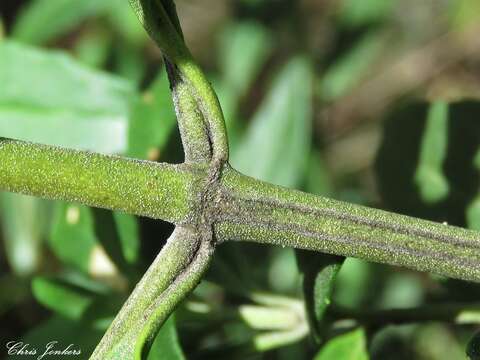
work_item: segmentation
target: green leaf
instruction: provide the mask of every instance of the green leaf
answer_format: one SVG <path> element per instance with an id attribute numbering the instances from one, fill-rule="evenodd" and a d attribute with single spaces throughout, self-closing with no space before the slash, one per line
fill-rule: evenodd
<path id="1" fill-rule="evenodd" d="M 271 257 L 269 266 L 266 261 L 264 266 L 268 266 L 268 277 L 270 288 L 274 291 L 280 293 L 294 293 L 298 288 L 300 280 L 294 249 L 289 249 L 277 248 L 270 251 Z"/>
<path id="2" fill-rule="evenodd" d="M 93 260 L 92 256 L 94 248 L 99 245 L 94 230 L 94 221 L 90 208 L 80 205 L 61 203 L 57 203 L 55 210 L 52 230 L 49 241 L 49 244 L 56 256 L 66 264 L 76 267 L 86 273 L 90 271 L 90 265 Z"/>
<path id="3" fill-rule="evenodd" d="M 261 24 L 253 22 L 240 22 L 242 23 L 233 24 L 226 28 L 222 34 L 220 45 L 220 65 L 223 76 L 223 81 L 239 96 L 244 95 L 262 67 L 265 63 L 272 49 L 271 40 L 271 36 L 265 28 Z"/>
<path id="4" fill-rule="evenodd" d="M 181 348 L 176 329 L 174 316 L 172 315 L 164 324 L 155 339 L 149 352 L 147 359 L 150 360 L 162 359 L 175 360 L 181 360 L 186 359 Z"/>
<path id="5" fill-rule="evenodd" d="M 463 30 L 471 25 L 474 25 L 478 19 L 476 15 L 480 12 L 480 3 L 476 0 L 460 0 L 451 2 L 451 7 L 448 12 L 451 17 L 452 26 L 456 30 Z"/>
<path id="6" fill-rule="evenodd" d="M 128 1 L 120 0 L 105 0 L 106 4 L 106 16 L 113 29 L 120 34 L 128 47 L 134 46 L 138 48 L 139 45 L 142 45 L 149 40 L 149 39 L 144 29 L 139 22 Z"/>
<path id="7" fill-rule="evenodd" d="M 367 72 L 374 61 L 380 55 L 385 43 L 385 36 L 377 32 L 370 32 L 365 35 L 344 55 L 329 68 L 321 80 L 319 91 L 322 98 L 327 101 L 332 101 L 344 95 L 362 80 L 362 77 L 366 76 Z"/>
<path id="8" fill-rule="evenodd" d="M 392 14 L 396 1 L 394 0 L 364 0 L 360 1 L 354 0 L 342 0 L 339 16 L 341 23 L 342 23 L 350 27 L 356 27 L 369 24 L 370 23 L 378 22 L 387 19 Z"/>
<path id="9" fill-rule="evenodd" d="M 331 181 L 329 177 L 328 171 L 325 166 L 324 161 L 320 153 L 315 150 L 313 150 L 309 158 L 308 172 L 307 173 L 305 187 L 306 191 L 315 194 L 325 196 L 329 196 L 332 192 L 332 186 Z"/>
<path id="10" fill-rule="evenodd" d="M 146 63 L 144 60 L 144 56 L 142 53 L 141 49 L 121 43 L 116 43 L 113 49 L 115 57 L 114 67 L 113 71 L 120 76 L 130 81 L 134 84 L 138 85 L 143 78 L 146 67 Z"/>
<path id="11" fill-rule="evenodd" d="M 412 343 L 414 349 L 413 358 L 420 359 L 442 360 L 446 359 L 451 360 L 465 360 L 465 354 L 463 346 L 460 343 L 458 334 L 453 333 L 452 327 L 447 324 L 434 322 L 432 323 L 423 324 L 415 333 L 410 343 Z"/>
<path id="12" fill-rule="evenodd" d="M 75 43 L 73 51 L 78 60 L 87 65 L 94 68 L 102 68 L 108 60 L 109 53 L 113 40 L 110 33 L 98 27 L 94 27 L 84 33 Z"/>
<path id="13" fill-rule="evenodd" d="M 65 317 L 70 318 L 78 321 L 86 310 L 93 302 L 95 294 L 82 288 L 74 286 L 65 281 L 59 279 L 43 277 L 35 277 L 32 282 L 32 288 L 33 294 L 39 303 Z"/>
<path id="14" fill-rule="evenodd" d="M 89 0 L 84 0 L 80 1 L 74 0 L 36 0 L 30 2 L 22 11 L 17 19 L 12 31 L 12 37 L 20 41 L 33 44 L 39 44 L 44 43 L 73 29 L 79 25 L 87 18 L 100 12 L 105 6 L 105 1 Z"/>
<path id="15" fill-rule="evenodd" d="M 308 331 L 306 327 L 299 327 L 293 330 L 285 331 L 277 331 L 262 333 L 254 337 L 253 341 L 255 349 L 260 352 L 272 350 L 281 347 L 293 344 L 299 341 L 304 338 Z"/>
<path id="16" fill-rule="evenodd" d="M 424 132 L 421 145 L 419 161 L 415 175 L 415 182 L 419 188 L 422 199 L 427 203 L 435 203 L 444 199 L 448 195 L 450 190 L 449 185 L 443 170 L 444 161 L 447 155 L 448 141 L 448 130 L 449 132 L 448 122 L 449 118 L 448 113 L 448 103 L 439 101 L 431 104 L 428 113 Z"/>
<path id="17" fill-rule="evenodd" d="M 480 332 L 477 331 L 472 337 L 469 341 L 466 349 L 466 353 L 470 360 L 480 360 Z"/>
<path id="18" fill-rule="evenodd" d="M 259 305 L 247 305 L 239 307 L 239 313 L 242 319 L 252 328 L 259 330 L 271 330 L 258 332 L 253 338 L 253 345 L 257 351 L 266 351 L 292 344 L 297 342 L 304 338 L 308 333 L 308 326 L 305 317 L 303 304 L 301 300 L 265 293 L 251 293 L 251 299 Z"/>
<path id="19" fill-rule="evenodd" d="M 80 350 L 81 354 L 76 356 L 70 355 L 58 356 L 54 356 L 55 359 L 68 360 L 74 358 L 83 359 L 87 359 L 93 350 L 103 334 L 103 331 L 96 330 L 85 323 L 76 321 L 62 317 L 56 314 L 36 327 L 32 329 L 22 338 L 22 342 L 30 344 L 29 348 L 37 348 L 37 356 L 44 353 L 47 345 L 53 341 L 59 342 L 54 345 L 54 349 L 61 351 L 66 348 L 72 343 L 71 350 Z M 43 359 L 48 359 L 46 355 Z"/>
<path id="20" fill-rule="evenodd" d="M 116 226 L 118 232 L 120 243 L 123 255 L 126 260 L 129 264 L 133 264 L 137 262 L 139 256 L 140 246 L 140 231 L 138 223 L 135 217 L 131 215 L 124 213 L 118 212 L 114 212 L 113 215 Z"/>
<path id="21" fill-rule="evenodd" d="M 334 298 L 335 302 L 343 306 L 350 307 L 359 306 L 364 303 L 368 295 L 367 289 L 374 285 L 373 272 L 371 268 L 371 264 L 355 258 L 347 258 L 344 263 L 336 281 L 336 289 Z"/>
<path id="22" fill-rule="evenodd" d="M 117 212 L 113 212 L 109 210 L 94 208 L 89 210 L 94 218 L 94 230 L 96 238 L 102 246 L 109 258 L 113 261 L 115 265 L 123 274 L 131 276 L 136 280 L 138 275 L 134 267 L 135 263 L 138 259 L 140 244 L 140 236 L 136 217 L 129 214 Z"/>
<path id="23" fill-rule="evenodd" d="M 125 151 L 127 143 L 128 119 L 132 101 L 136 98 L 133 87 L 127 82 L 121 79 L 89 68 L 80 64 L 68 55 L 61 52 L 41 50 L 9 41 L 2 41 L 0 45 L 0 125 L 0 136 L 8 137 L 48 144 L 107 153 L 119 153 Z"/>
<path id="24" fill-rule="evenodd" d="M 275 329 L 282 330 L 287 330 L 296 326 L 298 322 L 298 314 L 287 307 L 272 307 L 253 305 L 243 305 L 239 307 L 239 313 L 241 317 L 251 328 L 259 330 L 271 330 Z"/>
<path id="25" fill-rule="evenodd" d="M 0 276 L 0 287 L 2 290 L 0 293 L 0 316 L 3 317 L 9 312 L 15 309 L 15 307 L 20 305 L 26 301 L 31 297 L 30 286 L 30 281 L 19 278 L 16 274 L 8 273 L 10 274 L 4 274 Z"/>
<path id="26" fill-rule="evenodd" d="M 468 228 L 476 230 L 480 230 L 480 191 L 479 191 L 467 208 L 466 212 L 466 216 L 467 224 Z M 480 147 L 475 156 L 473 161 L 473 165 L 476 170 L 480 175 Z"/>
<path id="27" fill-rule="evenodd" d="M 369 358 L 366 346 L 366 338 L 364 330 L 360 328 L 340 335 L 327 342 L 315 357 L 314 360 L 329 360 L 333 359 L 338 360 L 368 360 Z"/>
<path id="28" fill-rule="evenodd" d="M 307 315 L 313 337 L 317 343 L 320 343 L 322 336 L 322 329 L 324 322 L 324 315 L 327 308 L 330 305 L 335 281 L 345 259 L 344 257 L 322 254 L 306 251 L 297 250 L 298 262 L 300 269 L 304 275 L 303 280 L 303 284 L 305 303 Z"/>
<path id="29" fill-rule="evenodd" d="M 303 178 L 310 147 L 310 132 L 312 112 L 312 74 L 310 64 L 307 59 L 299 57 L 292 60 L 285 66 L 277 77 L 268 95 L 257 112 L 237 151 L 232 154 L 232 165 L 240 171 L 254 177 L 288 187 L 296 187 Z"/>
<path id="30" fill-rule="evenodd" d="M 2 192 L 0 195 L 0 216 L 1 227 L 6 254 L 9 263 L 14 273 L 20 276 L 28 275 L 32 273 L 37 269 L 41 262 L 41 247 L 48 225 L 48 217 L 50 210 L 50 203 L 33 197 L 17 194 Z"/>
<path id="31" fill-rule="evenodd" d="M 143 159 L 156 160 L 161 156 L 160 152 L 166 144 L 169 136 L 176 123 L 176 119 L 171 98 L 167 76 L 162 71 L 150 87 L 136 104 L 133 109 L 128 135 L 128 141 L 127 156 Z"/>

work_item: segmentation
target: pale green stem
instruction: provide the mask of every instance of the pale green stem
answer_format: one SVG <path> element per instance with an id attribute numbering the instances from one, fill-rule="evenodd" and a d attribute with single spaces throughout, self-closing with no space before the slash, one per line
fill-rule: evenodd
<path id="1" fill-rule="evenodd" d="M 200 215 L 213 221 L 216 240 L 223 241 L 231 239 L 258 242 L 300 248 L 406 267 L 466 280 L 480 281 L 480 236 L 479 232 L 337 201 L 265 183 L 240 174 L 227 166 L 222 173 L 220 186 L 209 183 L 208 170 L 185 165 L 167 165 L 100 155 L 2 139 L 0 143 L 0 189 L 48 198 L 79 202 L 88 205 L 126 211 L 132 213 L 197 226 Z"/>
<path id="2" fill-rule="evenodd" d="M 190 163 L 208 162 L 212 157 L 212 151 L 209 137 L 205 122 L 202 114 L 198 107 L 195 99 L 190 92 L 189 86 L 180 77 L 174 65 L 165 60 L 171 86 L 174 105 L 183 145 L 185 157 L 185 162 Z"/>
<path id="3" fill-rule="evenodd" d="M 161 49 L 172 65 L 178 69 L 178 74 L 182 81 L 186 83 L 189 91 L 196 101 L 198 108 L 201 112 L 206 123 L 212 149 L 212 156 L 214 164 L 220 164 L 228 160 L 228 143 L 223 115 L 219 102 L 214 90 L 202 71 L 195 62 L 186 46 L 178 29 L 178 20 L 175 13 L 173 2 L 169 0 L 129 0 L 137 16 L 142 24 Z M 199 140 L 192 138 L 187 140 L 195 142 Z"/>
<path id="4" fill-rule="evenodd" d="M 480 281 L 480 233 L 474 231 L 338 201 L 289 189 L 259 181 L 227 168 L 223 173 L 217 201 L 221 206 L 215 225 L 215 234 L 219 241 L 233 239 L 300 248 L 344 256 L 355 257 L 370 261 L 400 266 L 466 280 Z"/>
<path id="5" fill-rule="evenodd" d="M 124 211 L 130 213 L 179 223 L 186 222 L 191 214 L 192 201 L 196 194 L 195 184 L 202 184 L 201 173 L 197 173 L 191 165 L 173 165 L 108 156 L 47 146 L 0 138 L 0 190 L 13 192 L 53 199 L 77 202 L 91 206 Z"/>
<path id="6" fill-rule="evenodd" d="M 178 226 L 160 253 L 137 285 L 95 350 L 90 359 L 94 360 L 121 359 L 140 359 L 145 358 L 158 330 L 179 303 L 200 281 L 211 259 L 213 252 L 212 242 L 203 241 L 195 229 L 183 226 Z"/>

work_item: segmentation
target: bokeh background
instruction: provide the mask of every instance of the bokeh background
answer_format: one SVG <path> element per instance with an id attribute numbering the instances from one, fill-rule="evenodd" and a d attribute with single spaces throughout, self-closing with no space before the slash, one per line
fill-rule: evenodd
<path id="1" fill-rule="evenodd" d="M 285 186 L 347 201 L 480 230 L 480 3 L 475 0 L 177 0 L 177 8 L 188 46 L 211 80 L 219 96 L 226 118 L 233 166 L 247 174 Z M 160 52 L 144 32 L 126 0 L 2 0 L 0 4 L 0 136 L 157 161 L 182 162 L 182 149 Z M 321 342 L 311 338 L 304 307 L 301 271 L 297 263 L 306 257 L 291 249 L 232 243 L 221 246 L 205 280 L 182 305 L 158 336 L 149 358 L 188 359 L 464 359 L 466 344 L 480 323 L 480 312 L 472 311 L 469 326 L 450 321 L 362 327 L 349 333 L 355 322 L 327 313 Z M 70 204 L 0 192 L 0 337 L 4 353 L 7 340 L 22 340 L 39 346 L 53 340 L 80 345 L 86 359 L 127 296 L 172 231 L 171 224 Z M 480 294 L 478 285 L 347 258 L 335 280 L 332 306 L 364 312 L 455 302 L 475 303 Z"/>

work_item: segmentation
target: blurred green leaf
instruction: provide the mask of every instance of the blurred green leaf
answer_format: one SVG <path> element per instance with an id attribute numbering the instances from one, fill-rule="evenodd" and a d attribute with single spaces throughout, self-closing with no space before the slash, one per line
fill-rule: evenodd
<path id="1" fill-rule="evenodd" d="M 5 274 L 0 277 L 0 289 L 3 289 L 0 293 L 0 317 L 4 317 L 6 313 L 11 311 L 22 302 L 30 297 L 30 281 L 25 279 L 20 278 L 14 274 Z"/>
<path id="2" fill-rule="evenodd" d="M 466 349 L 466 353 L 470 360 L 480 360 L 480 333 L 478 330 L 469 341 Z"/>
<path id="3" fill-rule="evenodd" d="M 125 155 L 141 159 L 158 160 L 161 155 L 161 151 L 166 144 L 169 136 L 176 123 L 176 119 L 171 98 L 167 76 L 162 71 L 149 88 L 135 105 L 133 109 L 128 135 L 128 147 Z"/>
<path id="4" fill-rule="evenodd" d="M 168 319 L 165 323 L 157 335 L 153 343 L 147 358 L 149 360 L 165 359 L 172 360 L 181 360 L 185 359 L 183 352 L 180 345 L 175 324 L 174 314 Z"/>
<path id="5" fill-rule="evenodd" d="M 316 342 L 320 343 L 322 336 L 322 328 L 325 323 L 324 315 L 327 308 L 330 304 L 334 286 L 336 279 L 345 259 L 344 257 L 322 254 L 305 251 L 297 251 L 299 268 L 304 275 L 303 280 L 304 297 L 307 316 L 312 335 Z"/>
<path id="6" fill-rule="evenodd" d="M 348 307 L 353 307 L 362 305 L 362 303 L 368 295 L 368 290 L 372 284 L 371 281 L 373 276 L 370 264 L 364 261 L 353 258 L 347 258 L 344 263 L 336 281 L 336 289 L 334 299 L 336 303 Z"/>
<path id="7" fill-rule="evenodd" d="M 125 45 L 129 47 L 133 46 L 137 47 L 136 51 L 138 51 L 138 46 L 143 44 L 150 39 L 149 38 L 128 2 L 123 0 L 104 0 L 106 9 L 106 13 L 105 15 L 115 31 L 122 36 L 123 40 L 127 42 Z"/>
<path id="8" fill-rule="evenodd" d="M 125 213 L 118 212 L 114 212 L 113 214 L 116 226 L 118 233 L 123 254 L 124 257 L 128 263 L 133 264 L 137 262 L 139 256 L 140 246 L 140 230 L 137 221 L 135 217 Z"/>
<path id="9" fill-rule="evenodd" d="M 321 98 L 327 101 L 332 101 L 348 93 L 367 73 L 373 62 L 377 59 L 385 45 L 385 35 L 376 31 L 372 31 L 363 36 L 352 48 L 329 68 L 327 70 L 324 76 L 320 78 L 319 94 Z"/>
<path id="10" fill-rule="evenodd" d="M 56 37 L 64 34 L 79 25 L 87 18 L 100 12 L 105 6 L 105 1 L 89 0 L 84 0 L 80 1 L 74 0 L 36 0 L 28 3 L 24 8 L 18 17 L 12 32 L 12 37 L 20 41 L 33 44 L 38 44 L 46 42 Z"/>
<path id="11" fill-rule="evenodd" d="M 44 200 L 28 196 L 4 192 L 0 192 L 0 220 L 6 254 L 9 264 L 16 275 L 23 276 L 31 274 L 37 269 L 41 262 L 41 246 L 47 230 L 50 210 L 50 203 Z"/>
<path id="12" fill-rule="evenodd" d="M 76 267 L 86 273 L 89 273 L 94 248 L 98 243 L 94 229 L 94 220 L 90 208 L 81 205 L 61 203 L 58 203 L 55 209 L 51 235 L 50 234 L 49 244 L 56 256 L 66 264 Z"/>
<path id="13" fill-rule="evenodd" d="M 62 52 L 40 50 L 10 41 L 2 41 L 0 45 L 0 125 L 0 135 L 18 139 L 107 153 L 119 153 L 125 150 L 127 142 L 128 120 L 131 105 L 131 101 L 135 99 L 135 92 L 129 83 L 116 77 L 87 68 Z"/>
<path id="14" fill-rule="evenodd" d="M 309 157 L 309 164 L 307 169 L 307 173 L 305 183 L 305 190 L 311 193 L 324 196 L 332 195 L 332 187 L 331 180 L 329 177 L 328 170 L 325 166 L 324 162 L 320 153 L 316 150 L 312 150 L 312 151 Z"/>
<path id="15" fill-rule="evenodd" d="M 369 358 L 366 346 L 366 336 L 364 330 L 361 328 L 339 335 L 328 341 L 315 357 L 314 360 L 329 360 L 333 359 L 338 360 L 368 360 Z"/>
<path id="16" fill-rule="evenodd" d="M 312 74 L 310 64 L 307 59 L 299 57 L 290 61 L 277 76 L 270 91 L 257 112 L 244 138 L 236 151 L 232 155 L 232 165 L 240 171 L 254 177 L 288 187 L 296 187 L 303 178 L 310 148 L 310 141 L 312 109 Z"/>
<path id="17" fill-rule="evenodd" d="M 477 15 L 480 13 L 480 2 L 477 0 L 458 0 L 456 1 L 451 1 L 450 3 L 451 7 L 448 12 L 451 17 L 452 24 L 454 29 L 458 30 L 462 30 L 467 27 L 475 24 L 478 19 Z"/>
<path id="18" fill-rule="evenodd" d="M 449 185 L 443 170 L 444 161 L 447 155 L 448 141 L 448 122 L 449 118 L 448 113 L 448 104 L 442 101 L 438 101 L 431 104 L 427 115 L 426 126 L 424 131 L 421 145 L 419 161 L 415 175 L 415 182 L 419 188 L 422 199 L 427 203 L 435 203 L 440 201 L 449 195 Z"/>
<path id="19" fill-rule="evenodd" d="M 397 1 L 393 0 L 364 0 L 360 1 L 356 0 L 342 0 L 339 14 L 340 22 L 350 27 L 356 27 L 385 20 L 391 14 Z"/>
<path id="20" fill-rule="evenodd" d="M 93 302 L 95 294 L 79 287 L 73 286 L 73 285 L 59 279 L 43 277 L 35 277 L 32 282 L 32 288 L 33 294 L 39 303 L 62 316 L 75 320 L 79 320 L 85 311 Z"/>
<path id="21" fill-rule="evenodd" d="M 304 338 L 308 332 L 308 327 L 303 305 L 300 300 L 283 296 L 265 293 L 251 293 L 251 299 L 259 305 L 254 305 L 240 306 L 239 311 L 240 315 L 245 322 L 251 327 L 258 330 L 273 330 L 258 332 L 253 338 L 253 344 L 255 349 L 262 352 L 292 344 L 297 342 Z"/>
<path id="22" fill-rule="evenodd" d="M 451 360 L 461 360 L 465 359 L 465 353 L 460 344 L 457 338 L 448 325 L 437 323 L 423 324 L 415 333 L 413 339 L 416 358 L 434 360 L 442 360 L 446 359 Z"/>
<path id="23" fill-rule="evenodd" d="M 272 49 L 271 37 L 267 30 L 259 23 L 251 22 L 241 22 L 228 26 L 222 34 L 220 45 L 220 69 L 223 75 L 223 80 L 234 92 L 238 96 L 244 95 L 261 68 L 265 63 Z"/>
<path id="24" fill-rule="evenodd" d="M 466 212 L 466 216 L 467 226 L 471 229 L 480 230 L 480 191 L 479 191 L 467 208 Z M 480 175 L 480 147 L 473 160 L 473 165 Z"/>
<path id="25" fill-rule="evenodd" d="M 107 259 L 111 259 L 119 271 L 133 280 L 138 280 L 139 275 L 136 270 L 135 266 L 138 259 L 140 244 L 140 235 L 136 217 L 127 213 L 114 212 L 105 209 L 91 208 L 90 211 L 93 217 L 94 232 L 97 240 L 101 246 L 105 251 L 104 255 L 108 255 Z M 90 270 L 92 270 L 93 263 L 91 258 Z"/>
<path id="26" fill-rule="evenodd" d="M 270 330 L 275 329 L 284 330 L 292 328 L 296 326 L 298 322 L 298 315 L 293 311 L 287 307 L 271 307 L 252 305 L 243 305 L 239 307 L 239 313 L 241 317 L 251 328 L 259 330 Z"/>
<path id="27" fill-rule="evenodd" d="M 270 264 L 268 267 L 268 276 L 270 288 L 276 292 L 283 293 L 294 293 L 297 291 L 299 284 L 299 274 L 296 262 L 295 253 L 293 249 L 276 248 L 271 250 L 271 257 Z"/>
<path id="28" fill-rule="evenodd" d="M 405 308 L 419 306 L 422 304 L 423 296 L 422 279 L 410 273 L 394 273 L 388 277 L 383 293 L 378 305 L 383 308 Z"/>
<path id="29" fill-rule="evenodd" d="M 292 330 L 286 331 L 277 331 L 262 333 L 254 337 L 253 341 L 255 349 L 260 352 L 267 351 L 293 344 L 299 341 L 305 337 L 308 331 L 307 327 L 299 327 Z"/>
<path id="30" fill-rule="evenodd" d="M 108 32 L 98 27 L 94 27 L 84 33 L 75 43 L 73 51 L 77 59 L 81 61 L 81 62 L 94 68 L 102 68 L 108 60 L 109 52 L 113 40 Z"/>
<path id="31" fill-rule="evenodd" d="M 143 53 L 136 48 L 128 45 L 121 43 L 114 47 L 115 60 L 114 65 L 114 72 L 119 75 L 123 78 L 127 79 L 134 84 L 139 84 L 143 77 L 145 71 L 146 65 Z"/>
<path id="32" fill-rule="evenodd" d="M 240 124 L 238 111 L 242 98 L 244 97 L 266 62 L 272 50 L 271 34 L 259 23 L 251 21 L 242 21 L 244 22 L 235 23 L 228 25 L 222 33 L 219 42 L 219 62 L 221 76 L 214 82 L 215 88 L 219 98 L 225 118 L 230 146 L 233 152 L 237 146 L 240 133 Z"/>
<path id="33" fill-rule="evenodd" d="M 56 315 L 50 318 L 36 327 L 30 330 L 23 338 L 23 342 L 30 344 L 29 348 L 37 348 L 39 356 L 46 350 L 46 346 L 53 341 L 58 342 L 54 344 L 54 349 L 62 351 L 72 343 L 71 349 L 80 350 L 81 354 L 79 358 L 88 358 L 103 335 L 103 331 L 96 330 L 85 323 L 76 321 Z M 72 355 L 58 355 L 55 359 L 65 360 L 72 359 Z"/>

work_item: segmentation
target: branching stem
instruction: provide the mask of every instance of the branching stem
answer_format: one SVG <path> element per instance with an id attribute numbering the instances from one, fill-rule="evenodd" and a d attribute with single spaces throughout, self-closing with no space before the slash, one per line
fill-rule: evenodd
<path id="1" fill-rule="evenodd" d="M 159 328 L 178 304 L 199 282 L 209 263 L 216 243 L 232 240 L 248 241 L 294 247 L 406 267 L 466 280 L 480 281 L 480 233 L 459 228 L 324 198 L 262 182 L 241 174 L 228 166 L 228 145 L 223 116 L 216 94 L 186 47 L 172 0 L 129 0 L 141 22 L 164 53 L 185 153 L 186 164 L 171 165 L 82 152 L 0 138 L 0 190 L 22 193 L 52 199 L 65 200 L 170 221 L 177 225 L 175 231 L 117 316 L 92 356 L 92 359 L 143 359 Z M 433 313 L 424 316 L 431 318 L 444 313 L 454 317 L 456 307 L 450 312 L 429 307 Z M 377 319 L 371 314 L 349 314 L 355 317 L 371 321 Z M 398 311 L 381 314 L 395 321 Z M 409 315 L 401 313 L 402 319 Z"/>

